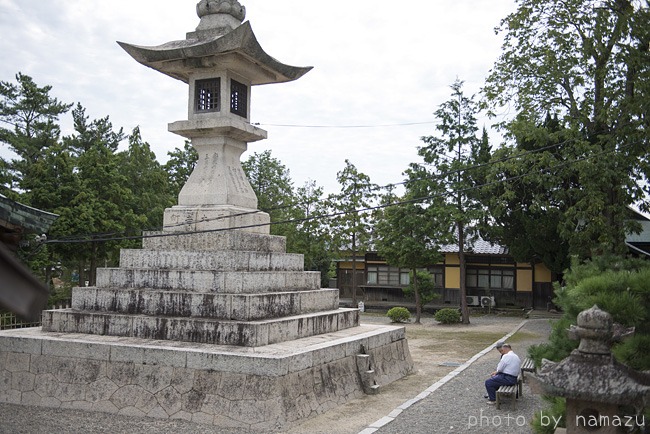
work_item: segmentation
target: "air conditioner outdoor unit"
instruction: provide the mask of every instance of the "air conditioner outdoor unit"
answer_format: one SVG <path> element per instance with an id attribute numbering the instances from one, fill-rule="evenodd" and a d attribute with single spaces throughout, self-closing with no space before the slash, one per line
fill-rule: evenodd
<path id="1" fill-rule="evenodd" d="M 493 296 L 482 296 L 480 300 L 480 302 L 481 306 L 486 307 L 495 307 L 496 304 Z"/>
<path id="2" fill-rule="evenodd" d="M 480 304 L 479 296 L 466 296 L 467 305 L 472 306 L 479 306 Z"/>

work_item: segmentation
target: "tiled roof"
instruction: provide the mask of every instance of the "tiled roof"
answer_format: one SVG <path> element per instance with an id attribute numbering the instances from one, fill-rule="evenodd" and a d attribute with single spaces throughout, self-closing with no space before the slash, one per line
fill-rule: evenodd
<path id="1" fill-rule="evenodd" d="M 506 247 L 491 243 L 480 238 L 477 239 L 466 244 L 466 252 L 470 253 L 479 254 L 490 254 L 503 255 L 509 253 L 507 247 Z M 459 249 L 458 248 L 458 244 L 449 244 L 441 247 L 440 251 L 444 253 L 457 253 Z"/>

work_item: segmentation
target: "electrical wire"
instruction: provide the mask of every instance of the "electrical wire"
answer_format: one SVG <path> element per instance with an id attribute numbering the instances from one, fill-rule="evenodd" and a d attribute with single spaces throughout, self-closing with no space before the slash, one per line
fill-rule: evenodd
<path id="1" fill-rule="evenodd" d="M 309 128 L 320 129 L 324 128 L 331 129 L 353 129 L 357 128 L 361 129 L 366 128 L 377 128 L 396 127 L 420 125 L 433 124 L 439 123 L 436 121 L 427 121 L 423 122 L 412 122 L 406 123 L 386 124 L 364 125 L 309 125 L 287 124 L 279 124 L 255 123 L 251 124 L 257 126 L 274 127 L 303 128 Z"/>
<path id="2" fill-rule="evenodd" d="M 222 228 L 177 232 L 162 233 L 134 236 L 70 240 L 47 240 L 43 242 L 46 244 L 69 244 L 78 243 L 135 240 L 150 238 L 157 238 L 207 233 L 212 233 L 237 230 L 257 228 L 267 226 L 294 223 L 299 223 L 312 220 L 329 219 L 348 214 L 357 214 L 390 207 L 423 202 L 438 198 L 442 198 L 487 187 L 493 185 L 515 181 L 533 175 L 532 173 L 525 173 L 523 174 L 514 176 L 498 180 L 483 184 L 450 191 L 443 193 L 387 203 L 353 210 L 349 210 L 295 219 L 291 219 L 280 221 L 239 226 L 235 227 Z M 548 166 L 547 170 L 551 170 L 563 167 L 601 156 L 607 155 L 632 146 L 634 144 L 629 144 L 613 150 L 606 150 L 552 166 Z"/>

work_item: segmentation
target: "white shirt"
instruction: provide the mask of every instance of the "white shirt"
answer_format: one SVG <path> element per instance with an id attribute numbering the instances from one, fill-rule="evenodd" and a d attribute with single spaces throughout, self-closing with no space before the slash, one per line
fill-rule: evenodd
<path id="1" fill-rule="evenodd" d="M 512 350 L 502 356 L 499 363 L 497 367 L 497 372 L 511 375 L 516 377 L 519 375 L 521 363 L 520 359 Z"/>

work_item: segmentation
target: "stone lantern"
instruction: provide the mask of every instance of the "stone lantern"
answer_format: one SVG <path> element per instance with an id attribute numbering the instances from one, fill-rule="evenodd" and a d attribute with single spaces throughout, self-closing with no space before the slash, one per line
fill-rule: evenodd
<path id="1" fill-rule="evenodd" d="M 245 9 L 237 0 L 202 0 L 196 5 L 200 22 L 195 31 L 187 33 L 186 39 L 152 47 L 140 46 L 118 42 L 137 61 L 149 67 L 188 84 L 188 119 L 169 123 L 168 130 L 190 140 L 200 156 L 195 168 L 179 195 L 178 205 L 166 210 L 164 216 L 164 230 L 174 232 L 200 231 L 236 228 L 249 232 L 269 234 L 269 215 L 257 210 L 257 198 L 241 167 L 240 156 L 247 148 L 247 143 L 266 139 L 267 132 L 250 124 L 252 86 L 296 80 L 309 71 L 312 67 L 294 67 L 280 63 L 265 52 L 259 44 L 249 22 L 242 23 L 245 17 Z"/>
<path id="2" fill-rule="evenodd" d="M 650 375 L 635 371 L 616 361 L 611 353 L 611 345 L 616 342 L 633 333 L 633 329 L 625 329 L 613 323 L 611 315 L 595 306 L 580 313 L 577 318 L 577 326 L 572 326 L 569 332 L 571 338 L 581 340 L 578 349 L 574 350 L 569 357 L 558 363 L 544 360 L 540 371 L 531 377 L 531 389 L 538 394 L 565 397 L 567 401 L 566 424 L 566 433 L 591 433 L 608 434 L 630 432 L 626 429 L 644 422 L 640 413 L 650 402 Z M 633 408 L 636 414 L 622 414 L 620 409 L 624 406 Z"/>
<path id="3" fill-rule="evenodd" d="M 257 200 L 238 160 L 250 142 L 266 138 L 266 132 L 250 124 L 251 86 L 295 80 L 311 69 L 283 65 L 262 51 L 248 23 L 242 23 L 245 10 L 236 0 L 201 0 L 196 7 L 201 23 L 186 39 L 152 47 L 119 44 L 139 62 L 189 85 L 188 119 L 170 123 L 169 130 L 191 140 L 199 155 L 197 166 L 179 196 L 179 204 L 165 211 L 163 231 L 145 232 L 141 249 L 121 249 L 119 267 L 97 269 L 97 286 L 73 288 L 71 308 L 44 310 L 41 328 L 0 331 L 0 402 L 91 410 L 126 415 L 185 420 L 249 432 L 276 432 L 368 393 L 372 393 L 414 371 L 404 327 L 359 323 L 359 310 L 340 307 L 338 288 L 321 288 L 321 272 L 304 270 L 304 256 L 286 252 L 286 238 L 269 234 L 269 216 L 257 210 Z"/>

